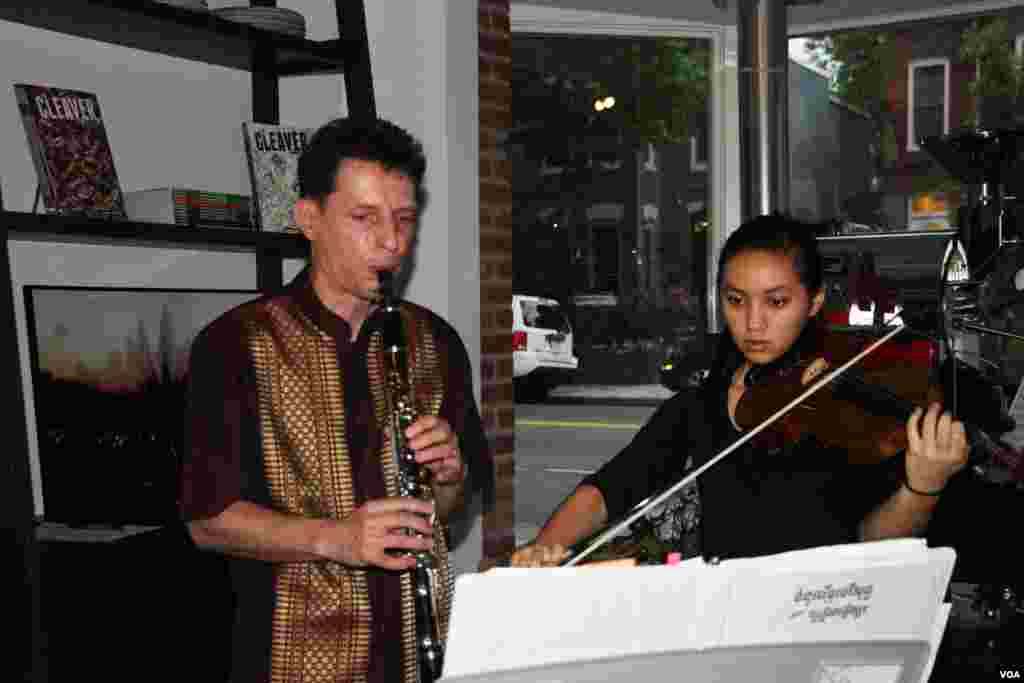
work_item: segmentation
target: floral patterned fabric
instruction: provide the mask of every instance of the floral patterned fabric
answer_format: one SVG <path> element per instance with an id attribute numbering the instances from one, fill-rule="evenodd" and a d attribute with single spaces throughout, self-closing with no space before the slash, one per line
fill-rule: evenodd
<path id="1" fill-rule="evenodd" d="M 699 490 L 696 483 L 690 483 L 663 503 L 652 508 L 646 516 L 659 543 L 681 552 L 684 559 L 698 555 L 700 551 L 699 532 L 701 513 Z"/>

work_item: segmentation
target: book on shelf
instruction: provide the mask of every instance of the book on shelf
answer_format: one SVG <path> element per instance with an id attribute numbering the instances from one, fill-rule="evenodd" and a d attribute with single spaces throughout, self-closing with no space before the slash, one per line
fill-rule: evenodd
<path id="1" fill-rule="evenodd" d="M 243 134 L 252 189 L 254 215 L 258 229 L 270 232 L 299 232 L 293 216 L 293 209 L 298 196 L 298 159 L 313 133 L 313 129 L 286 125 L 264 124 L 247 121 L 243 123 Z"/>
<path id="2" fill-rule="evenodd" d="M 217 227 L 251 230 L 253 226 L 251 215 L 251 204 L 249 196 L 175 187 L 166 187 L 125 192 L 125 206 L 128 217 L 136 221 L 170 224 L 185 227 Z"/>
<path id="3" fill-rule="evenodd" d="M 13 86 L 38 180 L 39 196 L 45 209 L 50 213 L 94 215 L 104 217 L 125 217 L 123 198 L 104 121 L 97 96 L 93 93 L 48 86 L 18 83 Z"/>

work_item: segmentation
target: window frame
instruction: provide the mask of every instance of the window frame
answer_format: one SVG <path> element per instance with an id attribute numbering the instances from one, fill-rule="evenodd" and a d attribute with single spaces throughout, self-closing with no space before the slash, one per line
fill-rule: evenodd
<path id="1" fill-rule="evenodd" d="M 916 69 L 939 66 L 943 66 L 943 92 L 942 135 L 949 134 L 950 124 L 950 86 L 951 66 L 949 58 L 942 57 L 912 60 L 908 64 L 908 78 L 907 93 L 908 97 L 907 118 L 907 137 L 906 152 L 917 152 L 921 149 L 916 140 L 917 136 L 914 125 L 915 105 L 914 97 L 915 73 Z"/>

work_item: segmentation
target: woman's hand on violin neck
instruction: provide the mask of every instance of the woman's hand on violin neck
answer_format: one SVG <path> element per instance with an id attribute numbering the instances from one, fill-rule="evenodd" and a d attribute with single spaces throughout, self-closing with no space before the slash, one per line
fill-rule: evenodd
<path id="1" fill-rule="evenodd" d="M 905 462 L 906 481 L 902 487 L 865 517 L 860 526 L 861 540 L 876 540 L 923 534 L 930 522 L 939 494 L 945 487 L 949 479 L 966 464 L 968 455 L 966 433 L 962 423 L 953 419 L 950 413 L 944 412 L 939 404 L 933 403 L 926 409 L 916 408 L 906 423 L 907 443 Z"/>
<path id="2" fill-rule="evenodd" d="M 914 410 L 907 422 L 908 447 L 906 457 L 906 472 L 907 484 L 913 491 L 938 492 L 944 488 L 948 480 L 966 464 L 968 457 L 968 446 L 966 434 L 963 424 L 954 418 L 937 403 L 932 403 L 926 411 L 920 407 Z"/>

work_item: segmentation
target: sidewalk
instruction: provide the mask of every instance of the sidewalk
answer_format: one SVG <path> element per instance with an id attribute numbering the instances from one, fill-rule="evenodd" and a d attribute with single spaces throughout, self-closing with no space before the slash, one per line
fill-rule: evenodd
<path id="1" fill-rule="evenodd" d="M 564 402 L 568 403 L 583 402 L 608 403 L 629 403 L 645 405 L 655 405 L 672 396 L 673 392 L 664 386 L 656 384 L 634 385 L 623 385 L 569 384 L 555 387 L 550 392 L 548 400 L 552 402 Z"/>

